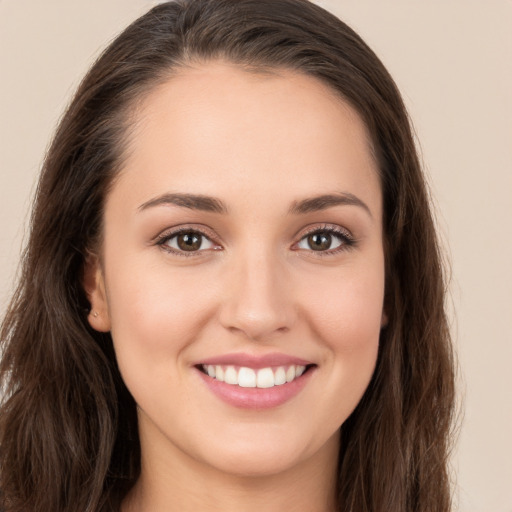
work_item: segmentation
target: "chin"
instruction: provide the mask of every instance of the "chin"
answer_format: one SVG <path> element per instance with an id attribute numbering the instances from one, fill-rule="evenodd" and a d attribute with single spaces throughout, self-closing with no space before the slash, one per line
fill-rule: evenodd
<path id="1" fill-rule="evenodd" d="M 243 478 L 263 478 L 277 475 L 288 471 L 298 465 L 302 460 L 293 454 L 273 453 L 266 453 L 262 450 L 257 450 L 253 449 L 243 454 L 239 453 L 235 456 L 228 457 L 221 461 L 216 459 L 215 464 L 215 468 L 225 473 Z"/>
<path id="2" fill-rule="evenodd" d="M 242 477 L 266 477 L 281 474 L 299 467 L 305 462 L 318 455 L 325 450 L 338 452 L 338 431 L 326 442 L 322 443 L 318 437 L 309 441 L 298 439 L 286 431 L 286 435 L 276 436 L 256 436 L 242 439 L 238 442 L 234 441 L 219 444 L 219 450 L 214 454 L 208 453 L 204 459 L 209 459 L 210 465 L 223 472 Z"/>

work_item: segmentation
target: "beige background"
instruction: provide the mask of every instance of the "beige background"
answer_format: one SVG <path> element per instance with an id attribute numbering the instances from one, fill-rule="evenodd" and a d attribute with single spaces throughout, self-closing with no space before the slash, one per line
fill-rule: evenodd
<path id="1" fill-rule="evenodd" d="M 465 416 L 454 460 L 460 512 L 512 512 L 512 246 L 512 0 L 386 0 L 318 0 L 320 4 L 337 14 L 357 30 L 384 61 L 401 88 L 415 124 L 438 208 L 438 221 L 452 259 L 452 301 L 455 312 L 453 327 L 461 366 L 460 393 L 465 396 Z M 77 82 L 102 47 L 129 22 L 155 2 L 140 0 L 0 0 L 0 311 L 4 311 L 12 286 L 37 172 L 52 131 Z"/>

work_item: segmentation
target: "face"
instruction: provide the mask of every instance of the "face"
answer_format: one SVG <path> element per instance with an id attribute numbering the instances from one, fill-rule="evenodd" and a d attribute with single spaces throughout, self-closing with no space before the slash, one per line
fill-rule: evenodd
<path id="1" fill-rule="evenodd" d="M 88 319 L 96 330 L 111 331 L 120 371 L 137 404 L 143 457 L 173 458 L 240 475 L 272 474 L 312 460 L 324 461 L 337 456 L 339 428 L 352 412 L 370 381 L 376 362 L 380 330 L 383 324 L 384 269 L 381 190 L 365 127 L 357 113 L 317 79 L 285 70 L 262 74 L 250 73 L 227 63 L 215 62 L 184 70 L 151 92 L 139 106 L 125 164 L 106 199 L 101 257 L 88 262 L 85 284 L 94 311 Z"/>

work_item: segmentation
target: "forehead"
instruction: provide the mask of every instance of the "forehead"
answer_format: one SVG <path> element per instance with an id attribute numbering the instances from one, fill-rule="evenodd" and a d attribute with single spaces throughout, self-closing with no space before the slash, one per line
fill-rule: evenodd
<path id="1" fill-rule="evenodd" d="M 267 194 L 285 190 L 291 195 L 300 196 L 333 192 L 333 188 L 366 194 L 369 188 L 380 191 L 377 169 L 366 128 L 357 112 L 330 87 L 314 77 L 286 69 L 253 72 L 229 63 L 217 61 L 181 69 L 170 78 L 156 87 L 138 104 L 131 117 L 134 121 L 130 130 L 127 156 L 119 180 L 136 191 L 138 196 L 162 193 L 161 188 L 212 195 L 222 195 L 222 187 L 232 187 L 236 181 L 240 194 Z"/>

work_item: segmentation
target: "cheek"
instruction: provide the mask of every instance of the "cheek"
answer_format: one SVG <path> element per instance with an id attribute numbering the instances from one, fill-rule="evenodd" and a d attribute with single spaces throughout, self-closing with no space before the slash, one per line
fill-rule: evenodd
<path id="1" fill-rule="evenodd" d="M 337 300 L 323 315 L 319 313 L 320 325 L 319 330 L 321 338 L 326 345 L 329 357 L 327 364 L 332 366 L 332 380 L 342 386 L 345 394 L 350 390 L 359 399 L 370 380 L 374 370 L 378 351 L 381 326 L 382 302 L 380 295 L 368 297 L 366 293 L 359 296 L 352 295 Z"/>
<path id="2" fill-rule="evenodd" d="M 181 378 L 179 362 L 183 352 L 198 336 L 202 327 L 212 311 L 214 289 L 197 288 L 203 280 L 199 274 L 194 277 L 186 272 L 172 272 L 166 267 L 162 270 L 133 259 L 125 264 L 121 261 L 110 269 L 107 290 L 111 320 L 111 331 L 119 367 L 127 385 L 137 399 L 137 395 L 157 380 L 166 386 Z"/>
<path id="3" fill-rule="evenodd" d="M 207 313 L 213 290 L 203 288 L 199 289 L 202 280 L 200 275 L 183 272 L 171 271 L 167 268 L 161 269 L 149 267 L 141 261 L 139 266 L 136 261 L 129 265 L 129 270 L 118 267 L 110 272 L 110 278 L 107 284 L 107 291 L 112 324 L 112 334 L 120 338 L 131 338 L 138 343 L 155 348 L 160 344 L 162 349 L 173 345 L 170 341 L 177 340 L 175 347 L 179 345 L 178 340 L 186 341 L 194 328 L 198 323 L 200 312 Z"/>
<path id="4" fill-rule="evenodd" d="M 343 272 L 334 273 L 327 279 L 316 282 L 315 292 L 309 294 L 308 305 L 303 314 L 309 314 L 309 326 L 315 330 L 313 337 L 323 349 L 322 366 L 328 370 L 324 373 L 326 380 L 321 383 L 324 391 L 318 405 L 329 411 L 327 422 L 332 428 L 339 427 L 354 410 L 364 393 L 372 377 L 377 359 L 383 309 L 384 281 L 383 265 L 367 265 L 365 269 L 345 268 Z"/>
<path id="5" fill-rule="evenodd" d="M 313 291 L 309 293 L 305 314 L 310 316 L 310 324 L 317 330 L 319 335 L 329 346 L 333 351 L 350 353 L 365 349 L 369 345 L 378 344 L 383 312 L 384 282 L 384 274 L 383 267 L 378 263 L 374 265 L 369 265 L 363 270 L 348 268 L 336 273 L 332 273 L 321 280 L 309 283 L 308 288 Z"/>

